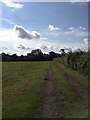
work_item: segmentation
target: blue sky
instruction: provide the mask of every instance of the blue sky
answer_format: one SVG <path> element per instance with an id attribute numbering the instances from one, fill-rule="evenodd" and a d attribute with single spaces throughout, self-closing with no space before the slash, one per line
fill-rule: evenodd
<path id="1" fill-rule="evenodd" d="M 2 13 L 2 39 L 0 37 L 0 43 L 2 44 L 1 49 L 2 47 L 1 52 L 3 51 L 11 54 L 15 53 L 20 54 L 25 54 L 29 52 L 33 49 L 37 49 L 38 48 L 42 49 L 43 52 L 48 52 L 52 50 L 58 53 L 61 48 L 69 49 L 73 49 L 74 50 L 79 48 L 87 50 L 88 34 L 88 4 L 86 3 L 78 3 L 66 2 L 68 3 L 62 2 L 57 3 L 53 2 L 42 3 L 36 2 L 38 3 L 25 2 L 19 3 L 9 2 L 11 1 L 7 2 L 5 1 L 2 5 L 2 10 L 0 10 L 0 14 Z"/>

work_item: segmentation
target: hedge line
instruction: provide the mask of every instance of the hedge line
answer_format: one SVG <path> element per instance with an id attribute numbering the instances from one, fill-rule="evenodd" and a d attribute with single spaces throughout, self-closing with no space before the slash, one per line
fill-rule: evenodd
<path id="1" fill-rule="evenodd" d="M 70 52 L 66 54 L 64 55 L 66 56 L 63 56 L 59 59 L 62 59 L 60 61 L 74 70 L 76 70 L 84 74 L 88 74 L 88 52 L 80 51 L 76 51 L 74 52 Z"/>

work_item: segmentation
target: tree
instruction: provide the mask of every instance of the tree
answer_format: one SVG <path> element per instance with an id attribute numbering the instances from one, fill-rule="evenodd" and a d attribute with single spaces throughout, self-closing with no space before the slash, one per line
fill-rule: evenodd
<path id="1" fill-rule="evenodd" d="M 14 61 L 18 61 L 18 56 L 16 54 L 12 54 L 14 55 L 11 55 L 11 60 Z"/>
<path id="2" fill-rule="evenodd" d="M 36 55 L 41 54 L 43 52 L 39 49 L 34 49 L 36 50 L 32 50 L 31 53 L 31 54 Z"/>
<path id="3" fill-rule="evenodd" d="M 61 55 L 64 56 L 65 54 L 65 49 L 60 49 Z"/>
<path id="4" fill-rule="evenodd" d="M 54 60 L 52 59 L 57 57 L 57 53 L 56 53 L 52 51 L 50 53 L 49 51 L 50 59 L 50 60 Z"/>
<path id="5" fill-rule="evenodd" d="M 11 56 L 7 54 L 3 53 L 1 54 L 2 58 L 2 61 L 11 61 Z"/>

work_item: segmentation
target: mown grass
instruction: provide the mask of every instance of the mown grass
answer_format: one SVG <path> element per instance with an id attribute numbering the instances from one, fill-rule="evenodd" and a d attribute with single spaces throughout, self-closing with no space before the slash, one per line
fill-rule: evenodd
<path id="1" fill-rule="evenodd" d="M 3 62 L 2 65 L 2 71 L 3 75 L 2 75 L 3 93 L 3 118 L 30 118 L 41 117 L 42 101 L 42 97 L 43 93 L 42 92 L 42 88 L 44 83 L 44 79 L 47 75 L 47 73 L 49 66 L 49 62 Z"/>
<path id="2" fill-rule="evenodd" d="M 61 64 L 60 59 L 54 59 L 54 60 L 58 65 L 58 66 L 64 70 L 67 74 L 77 79 L 80 84 L 88 88 L 88 76 L 86 76 L 82 74 L 75 70 L 73 70 L 66 66 L 62 63 Z"/>
<path id="3" fill-rule="evenodd" d="M 58 107 L 61 109 L 62 107 L 62 111 L 60 111 L 59 115 L 60 114 L 65 114 L 63 115 L 67 118 L 88 118 L 88 111 L 82 103 L 81 101 L 76 95 L 73 91 L 67 80 L 65 80 L 65 79 L 61 72 L 60 73 L 60 68 L 56 66 L 55 60 L 52 65 L 52 69 L 54 77 L 57 83 L 57 90 L 56 94 L 58 101 L 60 101 L 60 104 L 59 102 Z"/>

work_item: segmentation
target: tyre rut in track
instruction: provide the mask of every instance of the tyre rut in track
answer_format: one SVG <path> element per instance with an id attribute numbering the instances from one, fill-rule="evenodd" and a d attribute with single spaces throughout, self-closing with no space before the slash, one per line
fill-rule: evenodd
<path id="1" fill-rule="evenodd" d="M 56 65 L 59 69 L 61 73 L 64 77 L 69 83 L 73 91 L 76 93 L 77 97 L 79 97 L 84 105 L 85 105 L 87 109 L 88 107 L 88 88 L 87 88 L 79 83 L 79 81 L 73 77 L 69 75 L 60 67 L 56 64 Z"/>
<path id="2" fill-rule="evenodd" d="M 44 99 L 43 112 L 43 113 L 42 117 L 45 118 L 55 118 L 57 115 L 58 114 L 57 109 L 55 102 L 56 101 L 55 94 L 55 81 L 54 81 L 52 76 L 52 72 L 49 68 L 48 75 L 48 76 L 45 82 L 47 82 L 45 84 L 44 95 L 45 93 L 44 97 L 45 95 Z"/>

